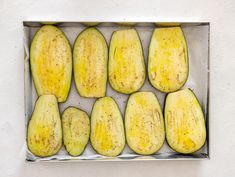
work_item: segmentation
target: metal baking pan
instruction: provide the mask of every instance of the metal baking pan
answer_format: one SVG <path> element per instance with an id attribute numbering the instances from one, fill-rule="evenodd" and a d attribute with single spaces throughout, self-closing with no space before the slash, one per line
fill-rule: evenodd
<path id="1" fill-rule="evenodd" d="M 26 160 L 30 162 L 41 161 L 76 161 L 80 162 L 89 161 L 126 161 L 149 160 L 184 160 L 209 159 L 209 85 L 209 68 L 210 30 L 210 23 L 206 22 L 179 22 L 175 23 L 163 22 L 137 22 L 131 27 L 137 30 L 140 36 L 144 51 L 145 61 L 147 64 L 148 48 L 153 29 L 162 25 L 166 26 L 180 24 L 184 33 L 188 47 L 189 65 L 189 77 L 184 87 L 189 87 L 195 92 L 200 102 L 206 118 L 207 136 L 206 144 L 200 150 L 193 154 L 185 155 L 174 152 L 165 142 L 162 148 L 155 154 L 147 156 L 139 155 L 135 153 L 126 145 L 124 150 L 118 157 L 107 157 L 100 155 L 95 152 L 89 143 L 81 156 L 73 157 L 68 154 L 63 147 L 56 155 L 44 158 L 34 156 L 27 148 L 26 152 Z M 42 24 L 42 23 L 34 21 L 23 21 L 24 39 L 24 86 L 25 108 L 25 129 L 27 132 L 27 125 L 32 113 L 37 96 L 31 76 L 29 61 L 29 50 L 32 37 Z M 72 81 L 71 89 L 67 101 L 59 104 L 61 114 L 68 106 L 74 106 L 83 109 L 90 115 L 93 104 L 96 99 L 85 98 L 81 97 L 77 92 L 75 88 L 74 81 Z M 86 26 L 81 22 L 46 22 L 48 23 L 52 23 L 62 29 L 68 38 L 72 47 L 77 36 Z M 115 23 L 107 22 L 103 22 L 96 26 L 103 34 L 105 37 L 108 44 L 111 36 L 114 30 L 130 28 L 128 25 L 122 25 Z M 114 91 L 108 84 L 106 95 L 111 96 L 115 99 L 118 104 L 124 117 L 124 111 L 128 97 L 129 96 Z M 154 89 L 149 83 L 147 78 L 144 85 L 140 90 L 143 91 L 153 91 L 157 96 L 163 109 L 164 101 L 166 94 Z"/>

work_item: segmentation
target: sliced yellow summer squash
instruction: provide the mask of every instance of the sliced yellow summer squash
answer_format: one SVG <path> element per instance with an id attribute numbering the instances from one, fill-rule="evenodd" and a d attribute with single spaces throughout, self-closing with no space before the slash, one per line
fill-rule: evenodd
<path id="1" fill-rule="evenodd" d="M 66 149 L 70 155 L 75 156 L 82 154 L 89 140 L 90 130 L 90 121 L 88 116 L 87 113 L 77 108 L 73 107 L 68 107 L 63 113 L 62 117 L 63 137 L 64 144 Z"/>
<path id="2" fill-rule="evenodd" d="M 90 136 L 92 146 L 99 154 L 107 156 L 116 156 L 120 154 L 124 148 L 125 144 L 125 138 L 123 122 L 122 116 L 120 112 L 119 108 L 115 101 L 110 97 L 104 97 L 97 100 L 94 105 L 91 116 L 91 138 Z"/>
<path id="3" fill-rule="evenodd" d="M 54 26 L 50 25 L 44 25 L 38 30 L 33 39 L 31 44 L 30 53 L 30 60 L 32 75 L 36 89 L 38 95 L 52 94 L 56 96 L 58 100 L 58 102 L 62 102 L 66 101 L 69 91 L 71 82 L 72 70 L 72 54 L 70 45 L 64 33 L 58 28 Z"/>
<path id="4" fill-rule="evenodd" d="M 144 57 L 143 53 L 140 39 L 136 30 L 132 29 L 123 30 L 115 31 L 112 36 L 110 44 L 109 59 L 109 64 L 108 68 L 109 74 L 109 81 L 113 89 L 117 91 L 122 93 L 129 94 L 134 92 L 141 88 L 144 83 L 146 74 L 145 68 Z"/>
<path id="5" fill-rule="evenodd" d="M 156 28 L 153 33 L 151 40 L 149 49 L 148 66 L 148 76 L 151 83 L 155 88 L 163 92 L 173 92 L 181 88 L 185 83 L 187 81 L 189 69 L 188 62 L 188 58 L 187 47 L 183 32 L 180 27 L 172 27 L 168 28 Z"/>
<path id="6" fill-rule="evenodd" d="M 158 151 L 162 146 L 164 142 L 165 138 L 164 122 L 162 113 L 160 105 L 155 95 L 151 92 L 137 92 L 132 94 L 129 99 L 127 104 L 125 116 L 125 126 L 127 142 L 130 148 L 134 151 L 139 154 L 146 155 L 152 154 Z"/>
<path id="7" fill-rule="evenodd" d="M 167 141 L 171 148 L 178 152 L 185 154 L 193 153 L 201 148 L 204 144 L 206 140 L 206 131 L 204 115 L 199 102 L 193 92 L 189 89 L 185 89 L 179 91 L 168 94 L 166 100 L 165 105 L 165 109 L 164 113 L 165 115 L 166 135 Z"/>
<path id="8" fill-rule="evenodd" d="M 86 97 L 104 97 L 106 92 L 107 74 L 108 48 L 105 39 L 101 33 L 97 29 L 93 28 L 88 28 L 81 32 L 78 36 L 75 42 L 73 52 L 73 56 L 74 76 L 76 87 L 80 95 Z"/>
<path id="9" fill-rule="evenodd" d="M 44 157 L 50 156 L 56 154 L 60 149 L 62 145 L 62 132 L 61 121 L 56 97 L 53 95 L 44 95 L 39 97 L 35 105 L 35 107 L 31 118 L 28 125 L 27 136 L 27 142 L 29 150 L 35 155 L 37 156 Z"/>

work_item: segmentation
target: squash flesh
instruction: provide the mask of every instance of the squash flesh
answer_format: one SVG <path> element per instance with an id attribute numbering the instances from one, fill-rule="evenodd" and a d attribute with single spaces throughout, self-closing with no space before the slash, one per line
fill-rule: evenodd
<path id="1" fill-rule="evenodd" d="M 145 76 L 145 69 L 144 58 L 141 43 L 137 31 L 133 29 L 129 29 L 127 30 L 122 30 L 114 32 L 112 36 L 110 44 L 109 61 L 109 80 L 111 85 L 116 91 L 127 94 L 132 93 L 138 90 L 144 84 Z"/>
<path id="2" fill-rule="evenodd" d="M 104 97 L 106 92 L 107 74 L 108 47 L 104 38 L 100 32 L 94 28 L 88 28 L 82 32 L 77 38 L 74 45 L 73 55 L 74 61 L 74 76 L 77 89 L 80 95 L 86 97 Z"/>
<path id="3" fill-rule="evenodd" d="M 149 50 L 148 69 L 148 73 L 149 79 L 152 85 L 159 90 L 163 92 L 172 92 L 177 90 L 181 88 L 185 83 L 187 79 L 188 75 L 188 60 L 187 47 L 185 39 L 182 31 L 180 27 L 173 27 L 169 28 L 158 28 L 154 30 L 151 40 Z"/>
<path id="4" fill-rule="evenodd" d="M 92 146 L 96 151 L 102 155 L 109 156 L 115 156 L 119 155 L 122 151 L 125 145 L 125 141 L 124 128 L 123 123 L 122 116 L 118 107 L 114 100 L 110 97 L 104 97 L 96 101 L 93 108 L 91 118 L 91 138 L 90 136 Z"/>
<path id="5" fill-rule="evenodd" d="M 58 102 L 64 102 L 67 98 L 69 91 L 71 82 L 72 68 L 72 55 L 70 45 L 67 39 L 61 30 L 51 25 L 45 25 L 39 29 L 39 31 L 35 35 L 32 42 L 30 50 L 30 61 L 32 74 L 36 90 L 39 96 L 41 95 L 52 94 L 58 98 Z"/>
<path id="6" fill-rule="evenodd" d="M 125 116 L 125 125 L 127 142 L 130 148 L 134 151 L 139 154 L 146 155 L 152 154 L 158 151 L 162 146 L 164 142 L 165 136 L 164 124 L 163 117 L 160 105 L 155 95 L 151 92 L 138 92 L 131 95 L 128 101 Z"/>
<path id="7" fill-rule="evenodd" d="M 169 144 L 175 151 L 186 154 L 194 152 L 198 150 L 204 145 L 206 138 L 206 134 L 205 121 L 203 113 L 200 105 L 196 97 L 192 91 L 188 89 L 184 89 L 173 93 L 171 93 L 167 96 L 165 110 L 166 137 Z"/>
<path id="8" fill-rule="evenodd" d="M 58 152 L 62 145 L 62 132 L 60 116 L 56 97 L 53 95 L 44 95 L 39 97 L 35 105 L 35 109 L 34 110 L 31 118 L 29 122 L 27 136 L 27 142 L 29 150 L 35 155 L 37 156 L 44 157 L 50 156 L 55 154 Z"/>
<path id="9" fill-rule="evenodd" d="M 63 113 L 62 118 L 63 134 L 63 138 L 65 147 L 69 154 L 73 156 L 77 156 L 81 154 L 84 150 L 87 144 L 89 139 L 90 129 L 90 121 L 88 116 L 87 113 L 74 107 L 68 107 Z"/>

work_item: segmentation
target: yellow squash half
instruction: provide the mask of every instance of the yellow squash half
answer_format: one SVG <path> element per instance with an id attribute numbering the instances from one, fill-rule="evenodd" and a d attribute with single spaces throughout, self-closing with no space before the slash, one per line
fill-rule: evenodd
<path id="1" fill-rule="evenodd" d="M 199 102 L 193 92 L 189 89 L 185 89 L 172 93 L 168 94 L 166 100 L 165 105 L 165 109 L 164 113 L 165 115 L 166 135 L 167 141 L 171 148 L 178 152 L 186 154 L 192 153 L 200 149 L 204 145 L 206 138 L 206 132 L 204 115 Z"/>
<path id="2" fill-rule="evenodd" d="M 60 149 L 62 145 L 62 132 L 61 121 L 58 106 L 56 97 L 53 95 L 44 95 L 39 97 L 35 105 L 35 107 L 31 118 L 28 125 L 27 136 L 27 142 L 29 150 L 35 155 L 37 156 L 44 157 L 50 156 L 56 154 Z"/>
<path id="3" fill-rule="evenodd" d="M 80 33 L 77 38 L 74 45 L 73 54 L 74 75 L 76 87 L 80 95 L 86 97 L 104 97 L 106 92 L 107 74 L 108 48 L 105 39 L 101 33 L 97 29 L 93 28 L 88 28 Z"/>
<path id="4" fill-rule="evenodd" d="M 31 44 L 30 53 L 30 61 L 32 74 L 36 90 L 39 96 L 46 94 L 52 94 L 56 96 L 58 100 L 58 102 L 62 102 L 66 101 L 69 91 L 71 82 L 72 68 L 72 54 L 70 45 L 64 33 L 58 28 L 54 26 L 50 25 L 45 25 L 39 29 L 35 35 Z"/>
<path id="5" fill-rule="evenodd" d="M 109 64 L 108 68 L 109 72 L 109 81 L 113 89 L 117 91 L 122 93 L 129 94 L 134 92 L 138 90 L 144 83 L 146 74 L 145 71 L 144 57 L 143 53 L 140 39 L 136 30 L 132 29 L 123 30 L 115 31 L 112 36 L 110 44 L 109 59 Z"/>
<path id="6" fill-rule="evenodd" d="M 172 92 L 177 90 L 181 88 L 185 83 L 187 81 L 189 69 L 188 62 L 188 58 L 187 47 L 183 32 L 180 27 L 169 27 L 167 28 L 156 28 L 153 33 L 151 40 L 149 49 L 148 66 L 148 76 L 151 83 L 154 87 L 163 92 Z"/>
<path id="7" fill-rule="evenodd" d="M 107 156 L 116 156 L 120 154 L 124 148 L 125 144 L 125 138 L 123 122 L 122 116 L 120 112 L 119 108 L 115 101 L 110 97 L 104 97 L 97 100 L 94 105 L 91 116 L 91 138 L 90 136 L 92 146 L 99 154 Z"/>
<path id="8" fill-rule="evenodd" d="M 63 113 L 62 117 L 63 137 L 64 144 L 66 149 L 70 155 L 75 156 L 82 154 L 88 142 L 90 133 L 90 121 L 88 116 L 87 113 L 74 107 L 68 107 Z"/>
<path id="9" fill-rule="evenodd" d="M 131 95 L 128 101 L 126 109 L 125 118 L 125 126 L 127 142 L 130 148 L 134 151 L 139 154 L 146 155 L 152 154 L 158 151 L 162 146 L 164 142 L 165 138 L 164 122 L 162 113 L 160 105 L 155 95 L 151 92 L 138 92 Z"/>

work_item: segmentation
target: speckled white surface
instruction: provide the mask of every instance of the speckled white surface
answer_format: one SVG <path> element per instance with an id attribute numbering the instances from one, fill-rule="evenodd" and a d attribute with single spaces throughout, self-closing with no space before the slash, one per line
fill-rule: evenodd
<path id="1" fill-rule="evenodd" d="M 235 37 L 235 0 L 200 0 L 194 1 L 182 0 L 178 1 L 160 0 L 136 0 L 107 0 L 95 1 L 88 0 L 84 1 L 78 0 L 71 2 L 58 0 L 53 2 L 52 0 L 31 1 L 27 0 L 23 1 L 18 0 L 12 1 L 0 0 L 0 113 L 0 177 L 60 177 L 64 176 L 69 177 L 88 177 L 92 176 L 113 177 L 117 176 L 154 177 L 158 176 L 165 177 L 175 176 L 184 177 L 231 177 L 235 176 L 235 104 Z M 211 159 L 203 161 L 161 161 L 139 162 L 107 162 L 75 163 L 46 163 L 28 164 L 24 162 L 25 156 L 24 140 L 25 136 L 24 125 L 23 74 L 23 37 L 22 20 L 38 20 L 42 19 L 55 20 L 72 20 L 76 21 L 83 20 L 93 20 L 94 18 L 109 21 L 117 21 L 121 20 L 132 21 L 155 21 L 159 20 L 164 21 L 211 21 L 211 84 L 210 125 Z"/>

